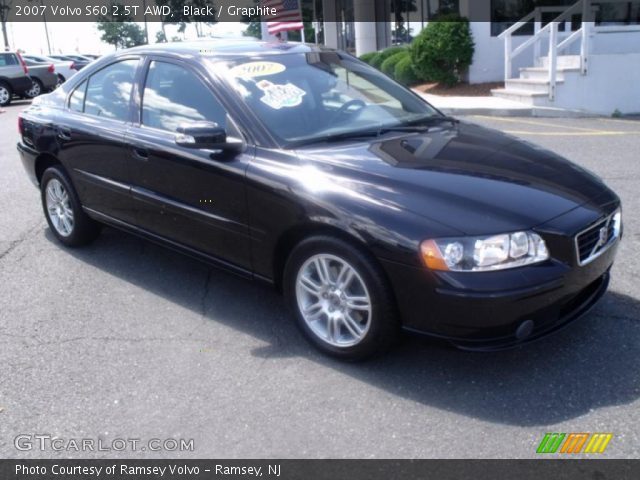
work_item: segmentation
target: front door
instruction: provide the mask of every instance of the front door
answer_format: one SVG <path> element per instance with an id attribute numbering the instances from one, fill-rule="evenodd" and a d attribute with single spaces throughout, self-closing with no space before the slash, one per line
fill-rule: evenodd
<path id="1" fill-rule="evenodd" d="M 231 158 L 218 156 L 214 151 L 182 147 L 175 144 L 176 128 L 181 124 L 200 121 L 214 122 L 228 129 L 234 128 L 229 123 L 226 111 L 210 89 L 204 75 L 181 62 L 165 59 L 150 59 L 141 91 L 140 120 L 128 132 L 126 141 L 130 150 L 130 168 L 134 203 L 138 214 L 137 223 L 141 228 L 244 269 L 250 269 L 250 243 L 247 222 L 245 171 L 252 156 L 253 148 Z"/>

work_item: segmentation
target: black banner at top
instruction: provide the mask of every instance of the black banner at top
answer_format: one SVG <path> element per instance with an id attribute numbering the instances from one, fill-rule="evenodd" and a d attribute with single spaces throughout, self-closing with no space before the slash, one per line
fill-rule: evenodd
<path id="1" fill-rule="evenodd" d="M 282 9 L 294 10 L 299 9 L 305 22 L 319 21 L 334 22 L 352 21 L 367 22 L 388 22 L 402 17 L 404 21 L 435 21 L 445 18 L 452 18 L 447 14 L 459 14 L 473 21 L 490 21 L 490 0 L 477 0 L 467 3 L 449 2 L 452 6 L 435 8 L 419 1 L 407 7 L 406 2 L 395 0 L 362 0 L 346 2 L 351 6 L 346 10 L 344 0 L 128 0 L 0 0 L 0 16 L 6 22 L 63 22 L 130 21 L 204 23 L 225 22 L 269 21 Z"/>

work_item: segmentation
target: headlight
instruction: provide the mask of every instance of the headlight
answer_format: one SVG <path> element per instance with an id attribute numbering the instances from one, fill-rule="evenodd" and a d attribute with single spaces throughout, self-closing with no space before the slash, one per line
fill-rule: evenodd
<path id="1" fill-rule="evenodd" d="M 423 241 L 420 247 L 422 259 L 427 267 L 434 270 L 471 272 L 492 271 L 512 268 L 542 262 L 550 257 L 544 240 L 537 233 L 521 231 L 509 234 L 503 234 L 486 237 L 470 237 L 435 239 Z"/>

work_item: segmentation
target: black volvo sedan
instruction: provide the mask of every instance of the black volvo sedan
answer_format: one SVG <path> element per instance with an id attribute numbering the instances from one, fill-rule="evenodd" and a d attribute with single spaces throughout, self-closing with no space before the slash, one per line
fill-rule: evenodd
<path id="1" fill-rule="evenodd" d="M 519 345 L 557 330 L 587 312 L 604 294 L 622 231 L 620 199 L 596 176 L 551 152 L 496 131 L 446 117 L 410 91 L 346 53 L 302 44 L 218 41 L 136 47 L 99 59 L 54 92 L 40 98 L 19 117 L 19 150 L 27 173 L 40 189 L 43 207 L 51 231 L 63 245 L 74 247 L 92 241 L 103 223 L 134 233 L 242 275 L 271 283 L 283 292 L 304 334 L 322 351 L 346 359 L 360 359 L 389 347 L 401 329 L 441 337 L 465 349 L 487 350 Z"/>

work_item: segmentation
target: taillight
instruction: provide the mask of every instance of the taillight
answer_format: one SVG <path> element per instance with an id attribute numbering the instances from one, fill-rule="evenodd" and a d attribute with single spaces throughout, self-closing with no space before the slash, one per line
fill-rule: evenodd
<path id="1" fill-rule="evenodd" d="M 24 134 L 24 122 L 22 117 L 20 116 L 18 116 L 18 130 L 21 136 Z"/>
<path id="2" fill-rule="evenodd" d="M 70 66 L 70 69 L 75 70 L 77 70 L 77 68 L 74 62 L 72 62 Z"/>
<path id="3" fill-rule="evenodd" d="M 26 76 L 29 73 L 28 68 L 22 57 L 19 52 L 16 52 L 21 65 Z"/>
<path id="4" fill-rule="evenodd" d="M 50 64 L 52 65 L 49 65 L 48 69 L 49 73 L 53 73 L 55 72 L 55 68 L 54 64 Z"/>

